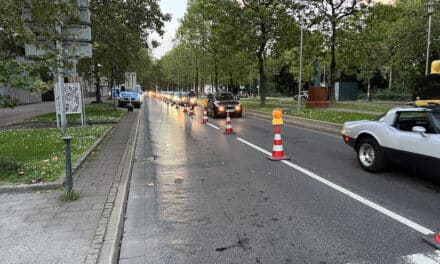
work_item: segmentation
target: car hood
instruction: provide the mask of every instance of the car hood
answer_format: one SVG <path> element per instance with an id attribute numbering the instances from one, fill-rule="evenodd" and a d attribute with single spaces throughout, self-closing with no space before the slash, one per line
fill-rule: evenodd
<path id="1" fill-rule="evenodd" d="M 369 123 L 374 121 L 368 120 L 359 120 L 357 121 L 352 121 L 346 122 L 344 123 L 344 127 L 351 127 L 356 126 L 362 124 L 364 124 Z"/>

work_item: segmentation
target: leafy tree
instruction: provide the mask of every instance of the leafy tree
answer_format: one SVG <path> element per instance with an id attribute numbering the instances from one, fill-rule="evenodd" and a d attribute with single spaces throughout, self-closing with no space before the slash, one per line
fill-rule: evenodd
<path id="1" fill-rule="evenodd" d="M 334 86 L 337 68 L 336 57 L 336 49 L 338 42 L 339 33 L 345 29 L 346 29 L 350 22 L 349 17 L 359 14 L 361 10 L 368 6 L 362 4 L 362 1 L 358 0 L 308 0 L 309 5 L 306 9 L 306 17 L 311 17 L 311 23 L 318 26 L 321 31 L 327 35 L 327 40 L 330 50 L 331 61 L 330 64 L 330 81 L 331 85 L 330 90 L 330 102 L 334 102 L 335 100 Z"/>
<path id="2" fill-rule="evenodd" d="M 42 81 L 39 75 L 48 73 L 50 68 L 57 68 L 56 52 L 53 43 L 61 38 L 57 30 L 56 26 L 61 26 L 75 20 L 76 16 L 75 9 L 71 1 L 54 1 L 49 6 L 45 0 L 34 0 L 30 2 L 25 0 L 1 0 L 0 5 L 0 46 L 0 87 L 5 86 L 10 86 L 16 89 L 21 89 L 33 92 L 40 92 L 49 89 L 51 85 Z M 24 43 L 32 44 L 46 52 L 44 57 L 34 60 L 28 60 L 24 59 Z M 12 107 L 17 103 L 12 98 L 5 96 L 0 96 L 0 105 Z M 31 19 L 31 23 L 23 18 L 23 10 L 28 10 L 27 14 L 27 18 Z"/>
<path id="3" fill-rule="evenodd" d="M 96 88 L 96 101 L 101 102 L 100 74 L 107 76 L 111 75 L 111 69 L 116 65 L 119 69 L 119 79 L 123 79 L 125 71 L 137 70 L 129 67 L 138 59 L 139 51 L 143 48 L 148 48 L 150 45 L 155 46 L 157 43 L 148 43 L 149 32 L 153 30 L 162 35 L 164 22 L 170 19 L 170 14 L 162 14 L 157 0 L 92 0 L 90 4 L 92 31 L 92 40 L 94 44 L 93 56 L 92 60 L 83 60 L 81 67 L 85 72 L 93 65 Z M 98 64 L 103 65 L 102 69 L 98 68 Z"/>
<path id="4" fill-rule="evenodd" d="M 276 51 L 286 33 L 292 21 L 288 11 L 291 7 L 291 1 L 263 0 L 257 1 L 243 0 L 242 12 L 239 18 L 239 24 L 243 26 L 241 32 L 242 36 L 240 40 L 246 51 L 256 57 L 259 75 L 260 102 L 261 106 L 265 106 L 266 96 L 266 85 L 265 60 L 270 51 Z"/>

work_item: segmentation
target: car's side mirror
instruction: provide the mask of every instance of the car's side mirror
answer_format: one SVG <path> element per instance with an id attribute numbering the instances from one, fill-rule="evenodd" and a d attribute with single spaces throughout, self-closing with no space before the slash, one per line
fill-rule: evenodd
<path id="1" fill-rule="evenodd" d="M 424 127 L 420 126 L 414 126 L 413 128 L 412 126 L 412 131 L 418 133 L 419 133 L 423 136 L 426 136 L 426 129 Z"/>

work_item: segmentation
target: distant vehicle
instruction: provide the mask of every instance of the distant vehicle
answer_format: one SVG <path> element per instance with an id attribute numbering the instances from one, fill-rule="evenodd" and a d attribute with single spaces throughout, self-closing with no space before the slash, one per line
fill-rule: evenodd
<path id="1" fill-rule="evenodd" d="M 356 151 L 359 164 L 367 171 L 375 172 L 384 169 L 389 160 L 400 162 L 411 163 L 417 166 L 438 171 L 438 164 L 440 164 L 440 104 L 432 104 L 427 107 L 414 107 L 404 108 L 400 107 L 391 109 L 377 120 L 373 121 L 366 120 L 345 122 L 341 132 L 344 142 L 353 147 Z"/>
<path id="2" fill-rule="evenodd" d="M 242 107 L 238 98 L 238 97 L 229 92 L 218 92 L 220 93 L 207 94 L 207 100 L 208 104 L 207 109 L 208 114 L 215 118 L 222 117 L 226 117 L 226 112 L 227 110 L 231 111 L 230 115 L 238 117 L 242 117 Z"/>
<path id="3" fill-rule="evenodd" d="M 189 92 L 181 92 L 182 104 L 183 106 L 185 103 L 188 104 L 190 106 L 196 106 L 197 104 L 197 97 L 195 93 L 191 91 Z"/>
<path id="4" fill-rule="evenodd" d="M 119 97 L 117 98 L 119 107 L 124 107 L 128 104 L 131 103 L 134 107 L 139 108 L 140 108 L 143 102 L 143 93 L 141 89 L 140 85 L 136 85 L 134 89 L 126 88 L 123 85 L 120 90 Z"/>
<path id="5" fill-rule="evenodd" d="M 301 91 L 301 98 L 299 99 L 303 100 L 307 100 L 309 96 L 308 91 Z M 298 100 L 298 95 L 295 95 L 293 98 L 293 100 Z"/>

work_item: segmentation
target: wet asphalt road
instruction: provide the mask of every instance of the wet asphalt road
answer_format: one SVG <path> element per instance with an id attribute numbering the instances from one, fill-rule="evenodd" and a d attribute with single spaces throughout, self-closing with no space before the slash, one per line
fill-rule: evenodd
<path id="1" fill-rule="evenodd" d="M 182 112 L 155 99 L 147 99 L 144 104 L 142 120 L 138 138 L 119 263 L 350 263 L 393 263 L 397 257 L 434 250 L 421 240 L 421 232 L 361 203 L 294 169 L 281 162 L 274 162 L 267 159 L 265 154 L 238 140 L 242 139 L 268 151 L 272 150 L 274 129 L 270 122 L 246 116 L 232 119 L 233 128 L 236 134 L 224 136 L 225 119 L 210 120 L 218 129 L 201 123 L 201 113 L 197 112 L 197 118 L 192 119 Z M 428 230 L 438 230 L 440 226 L 439 187 L 416 173 L 410 173 L 403 169 L 376 174 L 366 173 L 358 167 L 354 151 L 337 136 L 283 125 L 282 136 L 285 154 L 291 157 L 291 163 L 298 165 L 333 183 L 413 221 Z"/>

